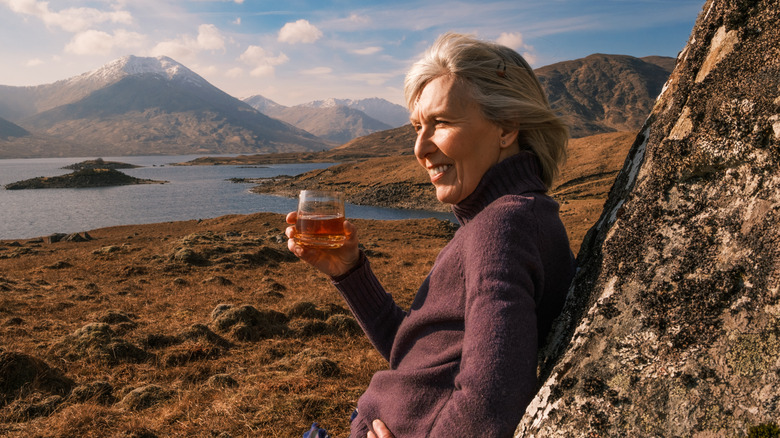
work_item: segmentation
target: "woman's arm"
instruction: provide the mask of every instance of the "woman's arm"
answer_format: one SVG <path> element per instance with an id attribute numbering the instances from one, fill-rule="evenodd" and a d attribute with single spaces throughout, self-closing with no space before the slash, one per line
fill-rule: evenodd
<path id="1" fill-rule="evenodd" d="M 406 314 L 394 301 L 391 296 L 384 289 L 372 271 L 369 262 L 361 252 L 358 266 L 345 276 L 333 278 L 334 284 L 348 304 L 350 309 L 365 333 L 380 354 L 389 361 L 391 349 L 399 326 Z"/>

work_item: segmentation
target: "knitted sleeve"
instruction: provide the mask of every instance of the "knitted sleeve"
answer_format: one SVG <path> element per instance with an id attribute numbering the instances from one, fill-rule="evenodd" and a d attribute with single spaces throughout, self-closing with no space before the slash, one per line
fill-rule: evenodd
<path id="1" fill-rule="evenodd" d="M 522 409 L 532 398 L 536 389 L 537 335 L 535 291 L 543 288 L 543 269 L 537 235 L 540 220 L 535 216 L 533 199 L 515 197 L 510 201 L 505 197 L 489 206 L 472 222 L 462 250 L 466 292 L 465 325 L 460 369 L 455 379 L 455 391 L 439 413 L 428 436 L 433 437 L 451 436 L 454 431 L 460 436 L 503 437 L 511 436 L 522 415 Z"/>
<path id="2" fill-rule="evenodd" d="M 399 326 L 405 315 L 404 311 L 395 303 L 390 294 L 386 292 L 370 268 L 370 263 L 361 251 L 360 261 L 358 267 L 347 274 L 333 279 L 333 283 L 347 303 L 362 329 L 380 354 L 388 361 L 395 336 Z"/>

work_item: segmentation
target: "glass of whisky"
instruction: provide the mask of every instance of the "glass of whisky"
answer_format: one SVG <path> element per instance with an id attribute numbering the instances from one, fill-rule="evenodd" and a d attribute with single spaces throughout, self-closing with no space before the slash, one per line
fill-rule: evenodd
<path id="1" fill-rule="evenodd" d="M 323 190 L 304 190 L 300 192 L 294 238 L 297 245 L 324 248 L 337 248 L 342 247 L 346 238 L 344 231 L 344 196 L 342 192 Z"/>

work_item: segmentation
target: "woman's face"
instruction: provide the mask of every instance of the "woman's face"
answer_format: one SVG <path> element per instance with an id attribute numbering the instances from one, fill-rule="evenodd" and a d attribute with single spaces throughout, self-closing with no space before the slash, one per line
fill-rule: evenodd
<path id="1" fill-rule="evenodd" d="M 443 76 L 429 82 L 421 92 L 410 118 L 412 124 L 417 132 L 415 147 L 415 154 L 418 161 L 428 172 L 432 183 L 435 187 L 438 200 L 444 203 L 457 204 L 473 192 L 487 170 L 499 161 L 516 152 L 516 134 L 507 136 L 502 128 L 484 118 L 477 103 L 470 96 L 467 89 L 450 76 Z"/>

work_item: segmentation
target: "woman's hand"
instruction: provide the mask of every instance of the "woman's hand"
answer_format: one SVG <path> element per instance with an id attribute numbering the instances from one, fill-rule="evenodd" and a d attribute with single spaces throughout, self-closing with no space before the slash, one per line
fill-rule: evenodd
<path id="1" fill-rule="evenodd" d="M 294 240 L 295 228 L 292 226 L 287 227 L 286 232 L 288 239 L 288 247 L 291 252 L 317 269 L 327 275 L 334 277 L 347 273 L 351 269 L 359 262 L 359 255 L 357 230 L 350 222 L 344 221 L 344 228 L 346 239 L 343 247 L 332 249 L 322 249 L 297 245 Z M 286 217 L 286 222 L 292 225 L 296 223 L 297 217 L 297 212 L 291 212 Z"/>
<path id="2" fill-rule="evenodd" d="M 394 438 L 394 436 L 389 430 L 384 423 L 380 420 L 377 419 L 373 421 L 372 425 L 375 431 L 376 432 L 369 431 L 366 438 Z"/>

